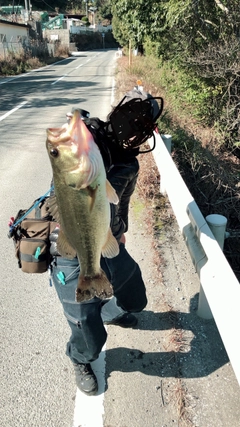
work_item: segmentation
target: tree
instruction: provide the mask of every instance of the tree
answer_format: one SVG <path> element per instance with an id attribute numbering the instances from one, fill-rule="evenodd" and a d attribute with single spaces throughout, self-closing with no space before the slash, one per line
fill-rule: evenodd
<path id="1" fill-rule="evenodd" d="M 104 1 L 100 1 L 96 2 L 96 6 L 99 5 L 98 8 L 98 12 L 100 16 L 104 19 L 106 19 L 112 22 L 112 19 L 111 4 L 110 0 L 106 0 Z"/>
<path id="2" fill-rule="evenodd" d="M 160 48 L 158 53 L 163 54 L 163 48 L 161 51 L 161 44 L 164 48 L 164 53 L 169 57 L 175 56 L 181 58 L 184 52 L 188 55 L 193 54 L 197 51 L 220 39 L 224 39 L 233 34 L 240 36 L 240 19 L 238 11 L 239 5 L 239 0 L 162 0 L 158 1 L 154 0 L 112 0 L 113 30 L 116 39 L 120 38 L 121 44 L 127 44 L 130 39 L 133 45 L 147 42 L 158 43 Z"/>
<path id="3" fill-rule="evenodd" d="M 40 10 L 55 11 L 56 8 L 59 8 L 59 12 L 61 13 L 65 11 L 67 6 L 68 1 L 66 0 L 56 0 L 51 1 L 45 0 L 47 1 L 35 0 L 31 0 L 31 2 L 33 10 Z"/>
<path id="4" fill-rule="evenodd" d="M 151 33 L 153 38 L 159 31 L 159 27 L 161 24 L 161 9 L 158 1 L 152 0 L 147 2 L 146 0 L 112 0 L 113 27 L 113 31 L 115 38 L 120 38 L 121 44 L 128 44 L 129 40 L 131 40 L 133 47 L 143 43 L 146 37 Z"/>

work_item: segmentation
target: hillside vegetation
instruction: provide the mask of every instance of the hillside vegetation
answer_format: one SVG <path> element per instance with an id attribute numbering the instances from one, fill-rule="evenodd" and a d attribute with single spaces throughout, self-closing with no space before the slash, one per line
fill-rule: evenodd
<path id="1" fill-rule="evenodd" d="M 238 0 L 200 0 L 196 1 L 166 0 L 112 0 L 113 28 L 114 37 L 124 48 L 127 58 L 119 59 L 120 87 L 125 73 L 127 84 L 123 90 L 138 79 L 142 80 L 146 89 L 156 96 L 160 95 L 164 97 L 165 107 L 159 126 L 161 133 L 172 134 L 174 143 L 173 154 L 174 159 L 193 196 L 197 202 L 204 216 L 213 213 L 221 214 L 227 217 L 230 236 L 225 242 L 224 251 L 236 275 L 240 278 L 240 154 L 240 75 L 239 71 L 240 57 L 240 20 Z M 146 168 L 144 189 L 154 182 L 154 177 Z M 133 48 L 138 56 L 128 57 Z M 155 192 L 151 190 L 150 198 Z"/>
<path id="2" fill-rule="evenodd" d="M 202 0 L 194 1 L 168 0 L 161 1 L 151 0 L 147 2 L 143 0 L 112 0 L 113 26 L 113 32 L 116 39 L 123 46 L 136 48 L 146 56 L 155 58 L 155 76 L 159 79 L 161 69 L 162 84 L 175 98 L 179 108 L 189 106 L 192 117 L 204 125 L 214 127 L 218 135 L 218 143 L 228 149 L 237 151 L 240 146 L 240 111 L 239 107 L 240 87 L 240 76 L 239 72 L 240 54 L 239 43 L 240 27 L 239 0 Z"/>
<path id="3" fill-rule="evenodd" d="M 240 198 L 239 194 L 240 184 L 240 161 L 236 153 L 226 149 L 219 143 L 219 135 L 215 128 L 198 121 L 192 113 L 190 104 L 181 103 L 181 96 L 171 91 L 166 82 L 165 69 L 158 67 L 158 59 L 143 57 L 133 57 L 129 68 L 129 57 L 119 58 L 116 77 L 118 94 L 119 99 L 127 91 L 136 84 L 137 79 L 142 80 L 145 89 L 154 96 L 163 96 L 165 104 L 163 114 L 160 118 L 158 123 L 160 134 L 171 134 L 173 141 L 173 158 L 181 174 L 204 216 L 214 213 L 224 215 L 228 219 L 227 228 L 231 236 L 225 240 L 224 252 L 237 277 L 240 279 Z M 171 225 L 171 218 L 166 219 L 163 207 L 165 203 L 159 195 L 159 173 L 150 155 L 140 155 L 141 169 L 139 180 L 139 189 L 141 194 L 145 199 L 152 213 L 153 221 L 168 221 Z M 167 80 L 171 77 L 168 73 Z"/>

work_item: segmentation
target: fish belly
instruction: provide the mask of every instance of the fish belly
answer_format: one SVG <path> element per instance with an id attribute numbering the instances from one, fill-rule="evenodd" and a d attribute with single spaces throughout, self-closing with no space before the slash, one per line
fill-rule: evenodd
<path id="1" fill-rule="evenodd" d="M 76 293 L 76 299 L 79 303 L 96 297 L 103 299 L 111 297 L 113 293 L 112 287 L 105 274 L 100 266 L 100 261 L 102 249 L 107 239 L 108 232 L 110 225 L 110 205 L 104 193 L 99 185 L 93 205 L 88 189 L 83 189 L 77 192 L 68 188 L 68 194 L 65 190 L 60 198 L 65 201 L 60 209 L 61 227 L 68 242 L 76 251 L 80 266 L 80 273 Z"/>

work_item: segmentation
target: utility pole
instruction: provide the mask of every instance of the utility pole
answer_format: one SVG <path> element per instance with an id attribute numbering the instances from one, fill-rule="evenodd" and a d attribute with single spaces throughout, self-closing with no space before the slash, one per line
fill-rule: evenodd
<path id="1" fill-rule="evenodd" d="M 28 2 L 29 1 L 25 0 L 25 21 L 27 22 L 29 17 L 28 16 Z"/>
<path id="2" fill-rule="evenodd" d="M 129 39 L 129 68 L 131 68 L 131 56 L 132 54 L 131 49 L 132 51 L 131 43 L 131 39 Z"/>
<path id="3" fill-rule="evenodd" d="M 29 18 L 31 21 L 32 17 L 32 7 L 31 0 L 29 0 Z"/>
<path id="4" fill-rule="evenodd" d="M 86 6 L 86 16 L 88 19 L 88 0 L 85 0 Z"/>

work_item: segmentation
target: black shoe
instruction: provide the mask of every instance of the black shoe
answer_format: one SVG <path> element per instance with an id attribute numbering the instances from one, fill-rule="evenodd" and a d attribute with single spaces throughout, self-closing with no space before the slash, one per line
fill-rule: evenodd
<path id="1" fill-rule="evenodd" d="M 75 370 L 76 382 L 77 386 L 81 391 L 87 395 L 91 396 L 96 394 L 98 390 L 98 386 L 97 379 L 92 369 L 90 364 L 83 364 L 79 363 L 73 365 Z"/>
<path id="2" fill-rule="evenodd" d="M 138 321 L 136 317 L 133 314 L 129 313 L 123 313 L 125 314 L 121 315 L 110 321 L 105 321 L 104 324 L 108 325 L 112 325 L 119 326 L 125 328 L 131 328 L 137 325 Z"/>

